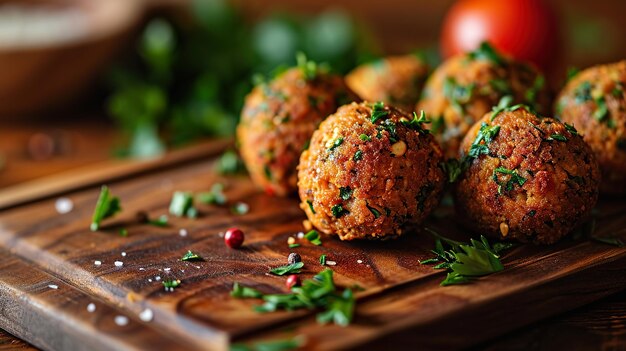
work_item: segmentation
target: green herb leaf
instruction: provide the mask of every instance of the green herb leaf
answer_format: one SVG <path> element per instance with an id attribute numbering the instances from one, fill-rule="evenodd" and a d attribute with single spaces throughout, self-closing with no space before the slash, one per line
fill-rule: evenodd
<path id="1" fill-rule="evenodd" d="M 377 219 L 379 218 L 381 214 L 377 209 L 366 204 L 366 206 L 373 215 L 374 215 L 375 219 Z"/>
<path id="2" fill-rule="evenodd" d="M 481 127 L 474 141 L 470 147 L 467 157 L 472 158 L 477 158 L 481 155 L 489 153 L 489 149 L 487 145 L 496 137 L 500 130 L 500 126 L 490 126 L 483 122 L 482 121 Z"/>
<path id="3" fill-rule="evenodd" d="M 414 118 L 410 121 L 405 120 L 401 120 L 401 123 L 405 126 L 409 128 L 417 131 L 421 134 L 429 134 L 429 130 L 423 128 L 422 124 L 427 124 L 432 122 L 426 118 L 425 112 L 421 109 L 420 116 L 418 119 L 416 112 L 413 112 L 413 116 Z"/>
<path id="4" fill-rule="evenodd" d="M 546 140 L 550 141 L 553 140 L 564 142 L 567 142 L 568 139 L 564 136 L 559 134 L 554 134 L 550 135 Z"/>
<path id="5" fill-rule="evenodd" d="M 473 95 L 473 92 L 476 86 L 474 82 L 467 85 L 459 85 L 453 77 L 447 77 L 444 82 L 443 87 L 443 93 L 446 98 L 457 111 L 460 114 L 464 114 L 464 104 L 468 103 L 471 99 Z"/>
<path id="6" fill-rule="evenodd" d="M 297 338 L 293 339 L 277 340 L 258 342 L 249 345 L 239 343 L 231 345 L 230 351 L 287 351 L 296 349 L 304 345 L 301 340 Z"/>
<path id="7" fill-rule="evenodd" d="M 163 286 L 167 289 L 173 290 L 181 285 L 181 281 L 179 280 L 166 280 L 162 281 Z"/>
<path id="8" fill-rule="evenodd" d="M 316 214 L 316 211 L 314 210 L 313 203 L 311 200 L 306 200 L 307 203 L 311 212 L 313 213 L 311 214 Z"/>
<path id="9" fill-rule="evenodd" d="M 385 118 L 389 115 L 389 111 L 385 110 L 385 106 L 383 102 L 377 102 L 372 105 L 371 120 L 372 123 L 376 123 L 379 119 Z"/>
<path id="10" fill-rule="evenodd" d="M 92 222 L 90 226 L 91 231 L 97 231 L 100 227 L 101 222 L 105 219 L 113 216 L 121 210 L 120 201 L 118 197 L 112 197 L 108 188 L 106 185 L 103 185 L 100 192 L 92 218 Z"/>
<path id="11" fill-rule="evenodd" d="M 230 293 L 231 296 L 237 298 L 260 298 L 264 295 L 261 292 L 255 289 L 238 284 L 240 283 L 235 282 L 233 285 L 233 289 Z"/>
<path id="12" fill-rule="evenodd" d="M 235 214 L 236 215 L 243 215 L 247 214 L 250 210 L 250 208 L 248 204 L 243 202 L 236 202 L 231 208 L 231 213 Z"/>
<path id="13" fill-rule="evenodd" d="M 192 252 L 193 251 L 188 250 L 186 254 L 179 260 L 182 261 L 204 261 L 200 256 Z"/>
<path id="14" fill-rule="evenodd" d="M 516 170 L 510 170 L 503 167 L 497 167 L 493 172 L 493 179 L 498 185 L 498 193 L 501 194 L 502 192 L 502 183 L 500 183 L 497 174 L 501 174 L 510 175 L 509 179 L 504 185 L 504 189 L 507 191 L 512 191 L 515 184 L 521 187 L 526 183 L 526 179 L 519 175 Z"/>
<path id="15" fill-rule="evenodd" d="M 567 123 L 564 123 L 566 130 L 570 132 L 573 135 L 578 135 L 578 133 L 574 126 Z"/>
<path id="16" fill-rule="evenodd" d="M 317 319 L 318 323 L 325 324 L 332 321 L 334 324 L 345 327 L 345 326 L 349 325 L 353 317 L 355 303 L 355 299 L 351 290 L 346 288 L 341 295 L 337 295 L 329 297 L 329 302 L 327 310 L 318 314 Z"/>
<path id="17" fill-rule="evenodd" d="M 609 114 L 609 113 L 604 97 L 600 97 L 596 99 L 595 100 L 597 107 L 598 108 L 594 111 L 593 116 L 597 121 L 602 122 L 606 120 Z"/>
<path id="18" fill-rule="evenodd" d="M 363 156 L 363 152 L 361 150 L 357 150 L 354 155 L 353 158 L 354 161 L 357 161 L 362 160 Z"/>
<path id="19" fill-rule="evenodd" d="M 169 219 L 167 215 L 162 215 L 155 219 L 148 219 L 146 223 L 158 227 L 165 227 L 168 225 L 168 221 Z"/>
<path id="20" fill-rule="evenodd" d="M 305 234 L 305 238 L 310 242 L 315 245 L 318 246 L 322 244 L 319 233 L 315 230 L 312 230 Z"/>
<path id="21" fill-rule="evenodd" d="M 371 137 L 365 134 L 360 134 L 359 139 L 362 141 L 371 141 Z"/>
<path id="22" fill-rule="evenodd" d="M 326 254 L 322 254 L 319 258 L 319 261 L 322 266 L 324 266 L 326 264 L 326 260 L 327 258 Z"/>
<path id="23" fill-rule="evenodd" d="M 215 205 L 223 205 L 227 203 L 227 199 L 224 193 L 223 194 L 224 185 L 220 183 L 216 183 L 212 185 L 212 186 L 209 192 L 205 192 L 198 194 L 197 198 L 201 202 L 206 204 Z"/>
<path id="24" fill-rule="evenodd" d="M 490 61 L 497 65 L 503 65 L 505 62 L 504 58 L 486 41 L 481 43 L 479 47 L 473 51 L 470 52 L 466 55 L 472 60 L 485 60 Z"/>
<path id="25" fill-rule="evenodd" d="M 226 175 L 239 174 L 245 173 L 246 169 L 243 162 L 235 151 L 231 150 L 226 150 L 221 156 L 218 160 L 216 166 L 217 172 L 222 175 Z"/>
<path id="26" fill-rule="evenodd" d="M 345 187 L 340 187 L 340 198 L 344 200 L 348 200 L 351 198 L 353 191 L 349 186 Z"/>
<path id="27" fill-rule="evenodd" d="M 459 178 L 465 169 L 467 164 L 468 163 L 463 163 L 456 159 L 452 158 L 445 161 L 447 162 L 442 163 L 442 167 L 448 176 L 449 183 L 455 183 Z"/>
<path id="28" fill-rule="evenodd" d="M 338 138 L 334 140 L 332 144 L 328 149 L 329 151 L 333 151 L 335 149 L 343 143 L 344 139 L 343 137 L 338 137 Z"/>
<path id="29" fill-rule="evenodd" d="M 197 213 L 193 205 L 193 195 L 188 192 L 176 191 L 173 195 L 172 199 L 170 203 L 169 212 L 173 215 L 179 217 L 188 216 L 186 217 L 194 218 Z"/>
<path id="30" fill-rule="evenodd" d="M 276 275 L 283 276 L 281 275 L 300 273 L 300 269 L 303 268 L 304 264 L 303 262 L 295 262 L 295 263 L 270 269 L 270 272 Z"/>
<path id="31" fill-rule="evenodd" d="M 317 63 L 313 61 L 309 61 L 304 53 L 300 52 L 296 54 L 297 66 L 301 71 L 305 79 L 310 81 L 316 79 L 319 72 Z"/>
<path id="32" fill-rule="evenodd" d="M 291 248 L 296 248 L 302 246 L 299 244 L 295 243 L 293 244 L 288 244 L 288 247 Z"/>
<path id="33" fill-rule="evenodd" d="M 127 237 L 128 235 L 128 230 L 125 228 L 120 228 L 118 234 L 123 237 Z"/>
<path id="34" fill-rule="evenodd" d="M 584 81 L 577 87 L 574 93 L 574 102 L 577 104 L 581 104 L 592 100 L 591 92 L 592 88 L 592 84 L 588 81 Z"/>
<path id="35" fill-rule="evenodd" d="M 338 205 L 334 205 L 331 209 L 331 211 L 334 217 L 339 218 L 349 213 L 349 211 L 343 208 L 344 207 L 340 204 L 336 204 Z"/>

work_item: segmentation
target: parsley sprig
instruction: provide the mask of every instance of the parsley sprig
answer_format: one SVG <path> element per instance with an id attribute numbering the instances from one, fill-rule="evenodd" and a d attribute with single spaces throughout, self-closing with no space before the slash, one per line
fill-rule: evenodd
<path id="1" fill-rule="evenodd" d="M 199 201 L 206 204 L 223 205 L 227 202 L 227 198 L 223 191 L 225 186 L 221 183 L 216 183 L 212 185 L 212 186 L 209 192 L 204 192 L 200 193 L 197 197 Z"/>
<path id="2" fill-rule="evenodd" d="M 419 262 L 422 264 L 435 264 L 434 269 L 446 269 L 448 272 L 447 277 L 439 284 L 442 286 L 467 283 L 471 281 L 474 277 L 483 276 L 503 270 L 504 268 L 500 260 L 499 252 L 506 249 L 510 248 L 512 244 L 501 243 L 492 247 L 483 235 L 480 240 L 471 239 L 469 244 L 446 238 L 442 236 L 430 229 L 426 228 L 436 238 L 435 243 L 435 249 L 431 251 L 437 256 L 430 259 Z"/>
<path id="3" fill-rule="evenodd" d="M 417 117 L 417 113 L 413 111 L 413 117 L 414 117 L 411 121 L 405 120 L 401 120 L 401 123 L 405 126 L 409 128 L 419 132 L 421 134 L 429 134 L 430 130 L 423 128 L 422 124 L 428 124 L 432 122 L 426 118 L 425 111 L 421 110 L 419 118 Z"/>
<path id="4" fill-rule="evenodd" d="M 303 262 L 295 262 L 295 263 L 270 269 L 270 272 L 276 275 L 283 276 L 281 275 L 289 274 L 300 273 L 301 268 L 303 268 L 304 264 Z"/>
<path id="5" fill-rule="evenodd" d="M 527 179 L 523 177 L 515 170 L 510 170 L 504 167 L 497 167 L 493 172 L 493 179 L 496 184 L 498 184 L 498 194 L 501 194 L 504 185 L 504 190 L 508 192 L 513 190 L 515 184 L 519 185 L 520 187 L 524 185 Z M 502 174 L 510 176 L 508 180 L 503 184 L 499 181 L 498 174 Z"/>
<path id="6" fill-rule="evenodd" d="M 324 310 L 316 316 L 318 323 L 323 324 L 331 322 L 341 326 L 347 326 L 352 321 L 355 304 L 355 299 L 351 289 L 347 288 L 342 293 L 338 292 L 333 279 L 333 270 L 326 269 L 310 279 L 303 281 L 302 286 L 295 286 L 291 288 L 291 293 L 285 294 L 266 294 L 255 298 L 261 298 L 265 301 L 263 305 L 255 306 L 255 311 L 262 313 L 273 312 L 279 310 L 315 309 L 316 308 Z M 247 295 L 256 295 L 256 290 L 243 290 L 246 288 L 235 282 L 231 296 L 244 298 L 253 296 L 244 296 Z"/>
<path id="7" fill-rule="evenodd" d="M 482 42 L 478 48 L 468 53 L 468 57 L 472 60 L 487 60 L 492 62 L 498 65 L 502 65 L 505 61 L 503 57 L 486 41 Z"/>
<path id="8" fill-rule="evenodd" d="M 383 102 L 377 102 L 372 105 L 371 120 L 372 123 L 376 123 L 379 119 L 385 118 L 389 115 L 389 111 L 385 110 L 385 107 Z"/>
<path id="9" fill-rule="evenodd" d="M 230 346 L 230 351 L 286 351 L 298 349 L 299 347 L 303 346 L 304 343 L 302 339 L 296 337 L 296 338 L 277 340 L 265 341 L 249 344 L 237 343 Z"/>
<path id="10" fill-rule="evenodd" d="M 319 234 L 316 230 L 312 230 L 305 234 L 305 237 L 308 241 L 317 246 L 322 245 L 322 242 Z"/>
<path id="11" fill-rule="evenodd" d="M 173 195 L 170 205 L 169 210 L 170 214 L 180 217 L 187 216 L 185 217 L 193 218 L 197 217 L 197 211 L 193 205 L 194 199 L 192 194 L 188 192 L 176 191 Z"/>
<path id="12" fill-rule="evenodd" d="M 188 250 L 186 254 L 181 257 L 180 261 L 203 261 L 202 257 L 194 253 L 190 250 Z"/>
<path id="13" fill-rule="evenodd" d="M 118 197 L 112 196 L 107 186 L 103 185 L 101 189 L 92 218 L 92 222 L 90 226 L 91 231 L 96 231 L 99 229 L 101 222 L 105 219 L 113 216 L 121 210 L 120 201 Z"/>

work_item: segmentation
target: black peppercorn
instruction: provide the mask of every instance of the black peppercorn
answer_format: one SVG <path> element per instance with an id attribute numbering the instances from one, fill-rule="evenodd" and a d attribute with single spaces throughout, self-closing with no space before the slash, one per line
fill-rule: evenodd
<path id="1" fill-rule="evenodd" d="M 293 264 L 299 262 L 301 262 L 301 256 L 297 253 L 290 253 L 288 257 L 288 264 Z"/>

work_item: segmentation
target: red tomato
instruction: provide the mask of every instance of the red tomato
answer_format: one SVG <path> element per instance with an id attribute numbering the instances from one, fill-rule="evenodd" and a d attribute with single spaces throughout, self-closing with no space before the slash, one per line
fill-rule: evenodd
<path id="1" fill-rule="evenodd" d="M 475 49 L 484 41 L 488 41 L 499 50 L 521 60 L 531 61 L 545 70 L 550 70 L 555 62 L 560 51 L 557 17 L 545 0 L 460 0 L 454 4 L 445 17 L 442 33 L 441 48 L 443 56 L 447 57 Z"/>

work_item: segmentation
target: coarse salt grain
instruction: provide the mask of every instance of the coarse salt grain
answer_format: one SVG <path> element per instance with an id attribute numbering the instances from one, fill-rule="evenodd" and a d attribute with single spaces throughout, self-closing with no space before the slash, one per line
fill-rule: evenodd
<path id="1" fill-rule="evenodd" d="M 60 214 L 65 214 L 71 212 L 73 208 L 73 202 L 69 198 L 61 197 L 63 198 L 58 198 L 55 203 L 55 207 L 56 211 Z"/>
<path id="2" fill-rule="evenodd" d="M 179 234 L 182 237 L 186 237 L 188 235 L 188 231 L 185 229 L 180 229 Z"/>
<path id="3" fill-rule="evenodd" d="M 357 263 L 362 264 L 363 262 L 363 261 L 359 259 L 358 261 L 357 259 Z"/>
<path id="4" fill-rule="evenodd" d="M 55 290 L 59 288 L 58 285 L 52 284 L 51 284 L 47 286 L 51 289 L 55 289 Z"/>
<path id="5" fill-rule="evenodd" d="M 161 277 L 160 276 L 156 276 L 155 279 L 156 281 L 160 281 L 161 279 Z"/>
<path id="6" fill-rule="evenodd" d="M 332 261 L 327 260 L 326 263 L 326 265 L 330 266 L 334 266 L 338 264 L 336 263 L 338 262 Z"/>
<path id="7" fill-rule="evenodd" d="M 115 261 L 114 264 L 116 267 L 121 267 L 123 266 L 123 262 L 121 261 Z"/>
<path id="8" fill-rule="evenodd" d="M 300 239 L 304 238 L 304 235 L 306 235 L 302 232 L 298 232 L 297 234 L 297 238 Z"/>
<path id="9" fill-rule="evenodd" d="M 87 310 L 90 314 L 91 313 L 95 312 L 96 308 L 96 305 L 93 303 L 89 303 L 87 306 Z"/>
<path id="10" fill-rule="evenodd" d="M 114 322 L 119 326 L 126 326 L 129 322 L 129 321 L 128 317 L 120 315 L 116 316 L 115 315 Z"/>
<path id="11" fill-rule="evenodd" d="M 152 282 L 153 281 L 150 277 L 148 280 L 148 282 Z"/>
<path id="12" fill-rule="evenodd" d="M 140 266 L 139 271 L 145 271 L 145 268 L 141 267 Z"/>
<path id="13" fill-rule="evenodd" d="M 151 309 L 146 308 L 146 309 L 142 311 L 139 315 L 139 317 L 142 321 L 147 322 L 148 322 L 152 321 L 153 317 L 153 313 Z"/>
<path id="14" fill-rule="evenodd" d="M 164 268 L 165 273 L 166 272 L 170 272 L 171 270 L 171 268 Z"/>
<path id="15" fill-rule="evenodd" d="M 121 255 L 122 257 L 126 257 L 127 256 L 126 252 L 122 252 Z"/>
<path id="16" fill-rule="evenodd" d="M 103 263 L 99 260 L 95 260 L 97 261 L 94 261 L 94 265 L 97 266 L 101 266 L 102 264 Z"/>

